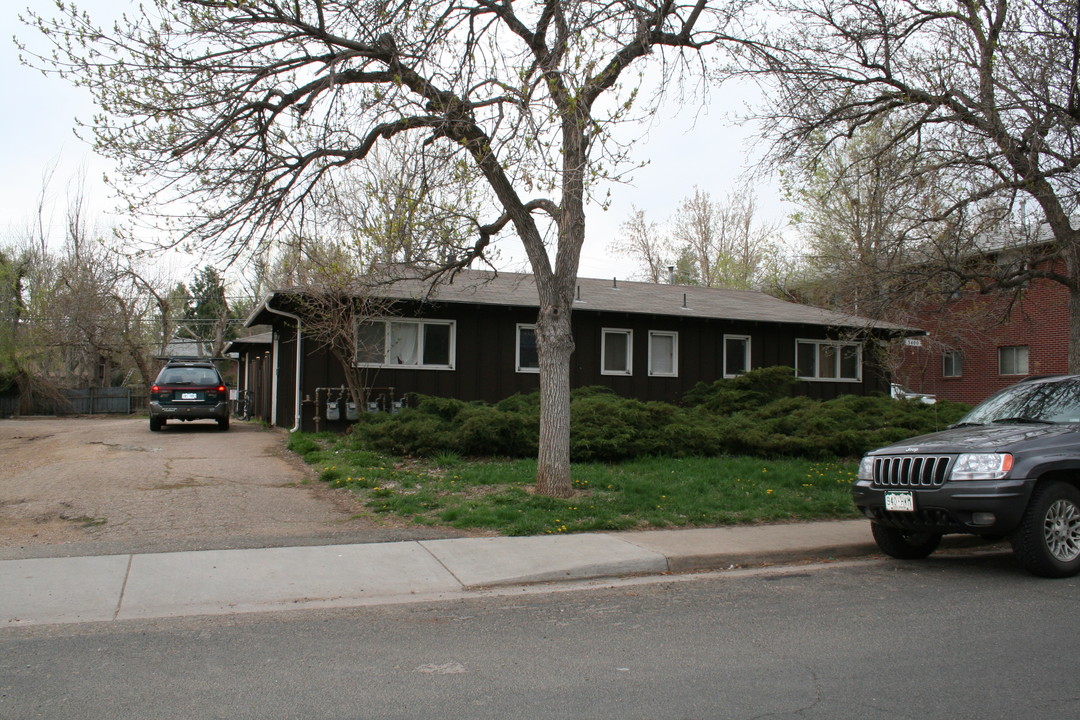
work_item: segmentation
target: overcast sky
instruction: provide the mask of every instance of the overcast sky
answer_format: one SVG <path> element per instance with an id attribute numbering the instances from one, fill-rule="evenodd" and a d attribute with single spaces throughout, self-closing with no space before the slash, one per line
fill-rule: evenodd
<path id="1" fill-rule="evenodd" d="M 88 122 L 95 110 L 87 93 L 72 88 L 69 82 L 20 66 L 12 35 L 37 39 L 17 19 L 20 10 L 28 4 L 50 10 L 52 2 L 15 0 L 0 10 L 0 64 L 4 95 L 10 102 L 0 115 L 0 137 L 4 138 L 4 158 L 0 168 L 0 230 L 6 240 L 32 223 L 45 169 L 56 163 L 51 190 L 53 224 L 58 233 L 62 228 L 66 186 L 84 169 L 93 212 L 107 220 L 113 205 L 100 178 L 109 169 L 90 147 L 74 136 L 75 117 Z M 727 115 L 741 110 L 747 94 L 724 88 L 714 90 L 708 107 L 665 108 L 649 134 L 635 145 L 636 159 L 650 163 L 634 173 L 632 184 L 613 187 L 613 202 L 607 211 L 591 206 L 587 218 L 587 233 L 579 276 L 630 279 L 637 270 L 632 262 L 612 256 L 608 249 L 634 206 L 645 211 L 649 219 L 663 224 L 696 185 L 720 200 L 728 194 L 748 165 L 749 129 L 730 126 Z M 758 185 L 759 204 L 762 220 L 783 221 L 792 209 L 780 200 L 774 184 Z M 122 0 L 87 0 L 76 3 L 95 17 L 116 17 L 123 10 Z M 508 269 L 521 270 L 524 255 L 515 239 L 503 241 Z"/>

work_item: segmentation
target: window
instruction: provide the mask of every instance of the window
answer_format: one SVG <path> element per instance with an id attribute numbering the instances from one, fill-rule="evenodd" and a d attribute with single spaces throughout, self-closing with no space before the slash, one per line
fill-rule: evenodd
<path id="1" fill-rule="evenodd" d="M 1003 375 L 1025 375 L 1029 373 L 1029 348 L 1026 346 L 999 347 L 999 372 Z"/>
<path id="2" fill-rule="evenodd" d="M 747 372 L 750 368 L 750 336 L 724 335 L 724 377 L 733 377 Z"/>
<path id="3" fill-rule="evenodd" d="M 943 353 L 943 364 L 942 373 L 943 377 L 962 377 L 962 355 L 960 351 L 952 350 L 948 350 Z"/>
<path id="4" fill-rule="evenodd" d="M 798 378 L 806 380 L 832 380 L 846 382 L 856 382 L 861 380 L 861 345 L 857 343 L 811 340 L 796 340 L 796 365 Z"/>
<path id="5" fill-rule="evenodd" d="M 632 331 L 621 329 L 602 329 L 601 363 L 601 375 L 632 375 Z"/>
<path id="6" fill-rule="evenodd" d="M 518 324 L 516 333 L 517 339 L 515 363 L 517 372 L 535 373 L 539 371 L 539 364 L 535 329 L 535 325 Z"/>
<path id="7" fill-rule="evenodd" d="M 357 333 L 357 347 L 356 362 L 361 365 L 381 365 L 385 363 L 386 347 L 386 322 L 364 322 L 359 325 Z"/>
<path id="8" fill-rule="evenodd" d="M 436 369 L 453 369 L 455 356 L 454 347 L 455 322 L 451 321 L 431 320 L 374 320 L 361 323 L 358 327 L 356 361 L 359 365 L 378 367 L 406 367 Z"/>
<path id="9" fill-rule="evenodd" d="M 649 376 L 661 376 L 674 377 L 678 376 L 678 332 L 649 331 Z"/>

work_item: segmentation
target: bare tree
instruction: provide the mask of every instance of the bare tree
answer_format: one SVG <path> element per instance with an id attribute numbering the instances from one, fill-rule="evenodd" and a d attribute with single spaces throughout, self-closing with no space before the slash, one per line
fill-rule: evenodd
<path id="1" fill-rule="evenodd" d="M 922 303 L 940 268 L 928 266 L 916 252 L 920 238 L 911 228 L 934 211 L 926 205 L 934 202 L 937 195 L 932 176 L 916 174 L 915 159 L 891 142 L 892 135 L 879 121 L 857 129 L 851 138 L 836 139 L 829 147 L 822 148 L 809 164 L 791 167 L 783 176 L 786 194 L 799 208 L 791 219 L 802 237 L 805 265 L 800 271 L 799 292 L 802 300 L 870 318 L 903 323 L 911 320 L 908 311 L 913 302 Z"/>
<path id="2" fill-rule="evenodd" d="M 1037 277 L 1064 284 L 1070 291 L 1069 371 L 1080 372 L 1080 230 L 1077 226 L 1080 153 L 1080 7 L 1072 0 L 992 0 L 908 2 L 904 0 L 787 2 L 773 2 L 777 15 L 768 52 L 753 55 L 752 71 L 770 79 L 769 104 L 762 114 L 778 160 L 812 164 L 825 151 L 864 128 L 878 124 L 886 135 L 883 145 L 905 157 L 910 181 L 929 173 L 935 178 L 932 201 L 917 206 L 908 221 L 907 264 L 945 268 L 961 282 L 975 282 L 983 291 L 1016 288 Z M 1014 264 L 972 263 L 972 257 L 990 248 L 1000 258 L 1002 249 L 1019 258 Z"/>
<path id="3" fill-rule="evenodd" d="M 113 245 L 111 233 L 92 216 L 82 173 L 68 183 L 63 214 L 63 236 L 53 237 L 50 231 L 54 209 L 49 185 L 53 178 L 52 167 L 44 174 L 35 217 L 0 255 L 0 275 L 5 291 L 0 302 L 5 323 L 1 339 L 0 372 L 19 375 L 27 410 L 37 395 L 59 399 L 58 388 L 109 385 L 138 371 L 140 380 L 150 381 L 150 359 L 154 354 L 154 297 L 165 297 L 136 258 L 124 255 Z"/>
<path id="4" fill-rule="evenodd" d="M 36 320 L 45 327 L 51 345 L 57 352 L 56 358 L 68 385 L 86 387 L 106 387 L 111 385 L 113 372 L 123 366 L 123 310 L 115 301 L 117 285 L 121 274 L 116 256 L 103 245 L 101 228 L 91 219 L 83 183 L 79 180 L 69 196 L 65 217 L 65 235 L 62 248 L 40 277 L 41 283 L 33 297 Z"/>
<path id="5" fill-rule="evenodd" d="M 622 256 L 630 258 L 638 262 L 642 278 L 649 282 L 658 283 L 669 280 L 667 270 L 672 252 L 667 239 L 661 232 L 657 224 L 647 220 L 644 210 L 633 207 L 630 216 L 622 223 L 619 237 L 611 246 L 611 251 Z"/>
<path id="6" fill-rule="evenodd" d="M 175 337 L 186 299 L 186 288 L 180 293 L 170 277 L 158 268 L 143 268 L 133 257 L 123 256 L 121 270 L 123 282 L 130 288 L 127 294 L 142 298 L 147 307 L 144 316 L 144 328 L 149 325 L 143 342 L 143 355 L 136 363 L 144 382 L 149 383 L 153 378 L 153 372 L 150 367 L 150 358 L 164 355 L 169 344 Z"/>
<path id="7" fill-rule="evenodd" d="M 672 231 L 675 247 L 694 262 L 696 283 L 709 287 L 723 287 L 737 289 L 749 289 L 753 285 L 763 259 L 774 239 L 776 232 L 775 225 L 756 223 L 757 203 L 753 189 L 744 184 L 731 192 L 724 202 L 716 202 L 709 193 L 695 187 L 693 194 L 684 199 L 674 218 Z"/>
<path id="8" fill-rule="evenodd" d="M 477 196 L 476 180 L 446 152 L 441 156 L 425 146 L 419 137 L 404 137 L 399 144 L 374 149 L 366 162 L 344 174 L 323 209 L 323 217 L 329 221 L 322 231 L 324 237 L 331 231 L 351 242 L 360 262 L 356 269 L 371 274 L 391 265 L 436 268 L 469 255 L 471 239 L 476 231 L 476 219 L 482 212 Z M 494 261 L 493 250 L 489 247 L 483 252 L 487 261 Z"/>
<path id="9" fill-rule="evenodd" d="M 472 244 L 446 268 L 462 268 L 483 257 L 496 234 L 511 227 L 523 245 L 537 282 L 540 308 L 537 323 L 542 411 L 537 486 L 542 493 L 569 496 L 569 366 L 572 350 L 571 311 L 585 225 L 585 201 L 590 188 L 623 165 L 628 149 L 610 140 L 615 124 L 647 117 L 656 104 L 643 100 L 644 82 L 656 80 L 660 89 L 680 86 L 676 74 L 704 78 L 712 55 L 702 51 L 730 41 L 741 0 L 715 7 L 705 2 L 610 2 L 543 0 L 514 4 L 487 0 L 442 0 L 395 5 L 337 0 L 300 0 L 285 5 L 274 0 L 160 0 L 110 29 L 98 28 L 86 16 L 65 5 L 55 20 L 29 12 L 27 17 L 55 46 L 32 61 L 91 89 L 104 113 L 93 122 L 98 149 L 120 163 L 123 190 L 136 213 L 156 213 L 163 198 L 185 201 L 174 217 L 185 239 L 216 239 L 237 255 L 253 244 L 268 241 L 284 221 L 299 222 L 343 167 L 368 157 L 375 145 L 419 133 L 435 153 L 452 155 L 467 177 L 481 177 L 495 201 L 490 222 L 475 222 Z M 660 69 L 656 74 L 626 72 L 650 63 Z"/>
<path id="10" fill-rule="evenodd" d="M 643 211 L 634 208 L 630 218 L 623 223 L 621 237 L 612 247 L 613 251 L 638 261 L 644 278 L 652 282 L 667 282 L 739 289 L 747 289 L 756 285 L 766 257 L 773 252 L 777 234 L 776 225 L 757 221 L 756 196 L 748 185 L 742 185 L 731 193 L 724 202 L 716 202 L 710 194 L 695 187 L 692 195 L 684 198 L 671 221 L 668 232 L 662 231 L 657 224 L 648 222 Z"/>
<path id="11" fill-rule="evenodd" d="M 372 372 L 359 361 L 365 350 L 364 326 L 376 318 L 381 319 L 394 314 L 393 302 L 380 296 L 378 289 L 386 281 L 386 277 L 366 264 L 362 253 L 357 252 L 353 242 L 337 242 L 308 238 L 290 238 L 269 272 L 272 284 L 293 294 L 298 313 L 304 318 L 304 332 L 309 340 L 324 346 L 336 360 L 343 373 L 351 397 L 358 407 L 364 407 L 368 400 L 368 390 L 373 384 Z"/>

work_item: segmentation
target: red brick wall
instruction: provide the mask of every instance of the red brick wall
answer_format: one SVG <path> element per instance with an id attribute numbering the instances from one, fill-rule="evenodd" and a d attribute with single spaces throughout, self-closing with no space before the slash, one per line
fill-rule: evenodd
<path id="1" fill-rule="evenodd" d="M 998 348 L 1006 346 L 1027 346 L 1029 350 L 1029 375 L 1067 373 L 1067 352 L 1069 317 L 1067 289 L 1059 283 L 1035 279 L 1025 290 L 1010 310 L 1008 302 L 1011 296 L 1003 294 L 984 296 L 972 294 L 952 300 L 944 307 L 929 308 L 912 325 L 929 330 L 930 336 L 922 339 L 921 347 L 905 347 L 902 365 L 897 373 L 898 381 L 916 391 L 932 393 L 943 399 L 976 404 L 995 391 L 1014 383 L 1024 376 L 1000 375 Z M 964 357 L 961 377 L 942 377 L 943 355 L 947 348 L 959 349 Z"/>

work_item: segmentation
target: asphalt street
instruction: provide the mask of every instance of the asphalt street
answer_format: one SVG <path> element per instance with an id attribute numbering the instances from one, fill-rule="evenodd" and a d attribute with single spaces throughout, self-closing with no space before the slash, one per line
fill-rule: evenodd
<path id="1" fill-rule="evenodd" d="M 16 628 L 0 632 L 0 716 L 8 720 L 35 718 L 260 718 L 334 718 L 617 719 L 848 720 L 947 718 L 1071 720 L 1080 716 L 1080 685 L 1072 658 L 1080 641 L 1080 626 L 1072 620 L 1080 594 L 1080 578 L 1052 582 L 1023 575 L 1005 552 L 944 553 L 920 562 L 867 560 L 633 580 L 598 589 L 501 593 L 442 602 L 340 609 Z"/>

